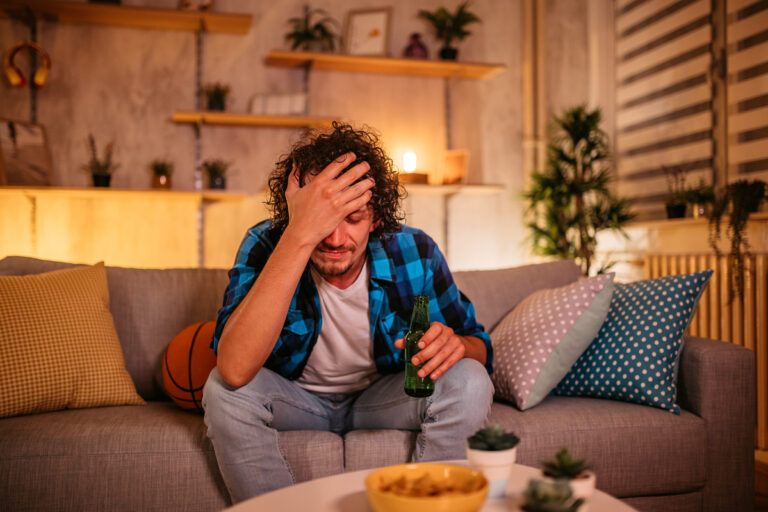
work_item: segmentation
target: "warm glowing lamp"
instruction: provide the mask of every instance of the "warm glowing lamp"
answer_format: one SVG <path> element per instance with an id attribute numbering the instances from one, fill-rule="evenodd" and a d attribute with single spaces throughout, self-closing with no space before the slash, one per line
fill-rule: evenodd
<path id="1" fill-rule="evenodd" d="M 428 183 L 427 174 L 414 172 L 417 166 L 417 156 L 413 151 L 404 152 L 403 159 L 403 167 L 404 173 L 400 173 L 399 180 L 402 183 Z"/>

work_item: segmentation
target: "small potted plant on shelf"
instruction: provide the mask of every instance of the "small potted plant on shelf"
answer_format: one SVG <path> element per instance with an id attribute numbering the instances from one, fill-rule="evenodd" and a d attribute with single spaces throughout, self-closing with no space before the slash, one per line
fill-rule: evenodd
<path id="1" fill-rule="evenodd" d="M 291 43 L 291 50 L 299 49 L 304 51 L 319 52 L 333 52 L 336 48 L 336 41 L 340 39 L 338 35 L 333 31 L 332 26 L 338 27 L 338 22 L 332 18 L 322 9 L 310 9 L 306 4 L 304 7 L 304 13 L 302 17 L 295 17 L 288 20 L 293 30 L 285 35 L 285 40 Z M 321 17 L 316 21 L 312 20 L 315 15 Z"/>
<path id="2" fill-rule="evenodd" d="M 429 22 L 434 30 L 436 38 L 442 42 L 442 47 L 439 53 L 440 58 L 444 60 L 457 60 L 458 50 L 451 44 L 455 41 L 461 41 L 471 34 L 465 27 L 472 23 L 481 22 L 480 18 L 473 13 L 467 10 L 469 1 L 464 1 L 457 9 L 455 14 L 451 14 L 445 7 L 441 7 L 434 11 L 430 11 L 422 9 L 418 11 L 418 16 Z"/>
<path id="3" fill-rule="evenodd" d="M 507 482 L 516 458 L 516 447 L 520 440 L 513 432 L 508 432 L 498 425 L 492 425 L 479 430 L 467 439 L 467 457 L 471 466 L 482 472 L 490 482 L 489 491 L 489 497 L 500 497 L 505 495 Z"/>
<path id="4" fill-rule="evenodd" d="M 152 189 L 170 189 L 172 184 L 171 180 L 171 176 L 173 172 L 173 163 L 160 159 L 158 159 L 151 162 L 150 167 L 152 174 Z"/>
<path id="5" fill-rule="evenodd" d="M 706 215 L 707 207 L 715 200 L 714 187 L 710 185 L 706 185 L 703 179 L 700 181 L 698 186 L 690 188 L 685 192 L 686 202 L 692 206 L 693 218 L 701 218 Z"/>
<path id="6" fill-rule="evenodd" d="M 226 189 L 226 176 L 230 163 L 220 159 L 213 159 L 203 162 L 203 168 L 208 178 L 208 189 Z"/>
<path id="7" fill-rule="evenodd" d="M 567 481 L 561 480 L 547 480 L 531 479 L 526 489 L 523 494 L 523 504 L 520 508 L 526 512 L 576 512 L 582 504 L 584 500 L 579 498 L 574 498 L 572 490 Z"/>
<path id="8" fill-rule="evenodd" d="M 203 92 L 206 98 L 206 106 L 207 110 L 216 111 L 224 111 L 226 108 L 226 104 L 230 89 L 228 85 L 216 82 L 205 86 L 204 85 Z"/>
<path id="9" fill-rule="evenodd" d="M 574 498 L 579 498 L 586 500 L 592 495 L 595 489 L 596 481 L 596 476 L 584 459 L 574 459 L 567 447 L 563 447 L 557 452 L 554 459 L 542 462 L 542 472 L 544 476 L 556 480 L 563 479 L 568 481 L 573 492 Z"/>
<path id="10" fill-rule="evenodd" d="M 87 140 L 87 146 L 89 154 L 89 159 L 88 163 L 83 165 L 82 169 L 91 174 L 93 187 L 110 187 L 111 175 L 119 166 L 113 162 L 114 141 L 111 141 L 106 145 L 103 158 L 99 158 L 95 140 L 92 134 L 89 134 Z"/>
<path id="11" fill-rule="evenodd" d="M 665 204 L 666 211 L 668 219 L 681 218 L 685 217 L 687 204 L 687 199 L 685 182 L 687 171 L 683 166 L 677 165 L 673 166 L 664 166 L 663 169 L 666 176 L 668 187 L 668 192 Z"/>

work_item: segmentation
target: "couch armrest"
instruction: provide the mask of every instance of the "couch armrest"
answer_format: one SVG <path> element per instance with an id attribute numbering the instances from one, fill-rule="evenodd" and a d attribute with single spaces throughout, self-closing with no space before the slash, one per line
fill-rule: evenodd
<path id="1" fill-rule="evenodd" d="M 754 353 L 750 350 L 729 343 L 696 337 L 686 337 L 680 361 L 678 380 L 678 402 L 681 407 L 701 417 L 706 423 L 708 446 L 707 478 L 704 490 L 704 511 L 739 510 L 747 511 L 754 508 L 754 438 L 756 415 L 756 385 Z"/>

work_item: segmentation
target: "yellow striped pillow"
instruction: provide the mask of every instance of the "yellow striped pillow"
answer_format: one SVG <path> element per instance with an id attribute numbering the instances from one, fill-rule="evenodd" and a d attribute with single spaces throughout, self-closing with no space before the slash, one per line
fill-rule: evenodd
<path id="1" fill-rule="evenodd" d="M 109 308 L 109 295 L 104 263 L 25 276 L 0 276 L 0 391 L 0 417 L 65 409 L 125 404 L 143 404 L 125 367 L 122 351 Z"/>

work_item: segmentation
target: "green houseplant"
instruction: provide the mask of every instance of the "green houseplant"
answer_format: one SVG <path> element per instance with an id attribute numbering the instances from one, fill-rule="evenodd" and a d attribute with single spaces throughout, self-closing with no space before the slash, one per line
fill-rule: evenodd
<path id="1" fill-rule="evenodd" d="M 699 218 L 705 216 L 707 206 L 714 202 L 715 196 L 714 187 L 705 183 L 702 178 L 697 186 L 687 189 L 685 193 L 686 202 L 692 206 L 693 218 Z"/>
<path id="2" fill-rule="evenodd" d="M 171 176 L 173 172 L 173 164 L 167 160 L 157 159 L 150 163 L 150 168 L 152 175 L 152 188 L 157 189 L 170 189 L 172 184 L 171 181 Z"/>
<path id="3" fill-rule="evenodd" d="M 520 509 L 526 512 L 576 512 L 583 503 L 584 499 L 574 499 L 569 485 L 566 481 L 560 480 L 552 481 L 532 479 L 523 494 L 523 498 L 524 502 Z"/>
<path id="4" fill-rule="evenodd" d="M 467 456 L 470 465 L 483 473 L 489 482 L 489 497 L 500 497 L 505 495 L 507 482 L 516 458 L 516 447 L 520 439 L 512 432 L 506 432 L 499 424 L 480 429 L 467 439 Z"/>
<path id="5" fill-rule="evenodd" d="M 203 88 L 203 92 L 206 98 L 206 106 L 207 110 L 216 111 L 225 111 L 227 99 L 230 92 L 230 88 L 228 85 L 216 82 L 217 83 L 208 84 Z"/>
<path id="6" fill-rule="evenodd" d="M 226 175 L 229 169 L 230 163 L 220 159 L 212 159 L 203 162 L 202 166 L 208 178 L 208 188 L 213 189 L 226 189 Z"/>
<path id="7" fill-rule="evenodd" d="M 422 9 L 418 11 L 418 16 L 430 23 L 435 33 L 436 38 L 442 42 L 442 47 L 439 53 L 440 58 L 444 60 L 457 60 L 458 50 L 452 46 L 454 41 L 461 41 L 471 34 L 465 27 L 472 23 L 481 22 L 480 18 L 476 15 L 468 10 L 469 0 L 461 3 L 454 14 L 451 14 L 445 7 L 441 7 L 434 11 L 430 11 Z"/>
<path id="8" fill-rule="evenodd" d="M 666 214 L 668 219 L 681 218 L 685 217 L 688 199 L 685 182 L 687 171 L 683 166 L 676 165 L 674 166 L 664 166 L 663 168 L 666 178 L 668 187 L 668 191 L 665 203 Z"/>
<path id="9" fill-rule="evenodd" d="M 94 135 L 89 134 L 86 143 L 89 156 L 88 162 L 82 166 L 83 170 L 91 174 L 94 187 L 109 187 L 112 174 L 120 165 L 113 163 L 114 141 L 110 141 L 105 147 L 103 158 L 99 157 Z"/>
<path id="10" fill-rule="evenodd" d="M 289 18 L 288 22 L 293 30 L 285 35 L 285 40 L 291 43 L 291 50 L 301 49 L 305 51 L 324 52 L 333 52 L 336 48 L 336 42 L 341 38 L 333 31 L 332 26 L 338 27 L 338 22 L 332 18 L 322 9 L 311 9 L 305 5 L 302 17 Z M 313 18 L 316 14 L 320 18 L 315 21 Z"/>
<path id="11" fill-rule="evenodd" d="M 719 243 L 721 235 L 721 222 L 723 215 L 729 212 L 727 232 L 730 241 L 729 264 L 731 268 L 729 292 L 729 299 L 733 299 L 734 293 L 743 296 L 745 280 L 745 259 L 749 257 L 749 251 L 750 247 L 745 232 L 748 219 L 750 215 L 758 210 L 761 202 L 765 196 L 766 183 L 760 180 L 739 180 L 729 184 L 716 195 L 710 216 L 710 245 L 716 254 L 720 257 Z"/>
<path id="12" fill-rule="evenodd" d="M 553 133 L 548 148 L 548 157 L 545 169 L 532 175 L 530 188 L 523 195 L 529 202 L 528 213 L 533 251 L 538 254 L 576 260 L 585 276 L 589 274 L 594 264 L 598 232 L 610 229 L 625 235 L 622 227 L 635 216 L 630 211 L 627 200 L 615 197 L 609 189 L 614 178 L 610 164 L 607 136 L 599 127 L 602 115 L 599 109 L 588 111 L 585 106 L 578 106 L 567 110 L 554 120 Z M 598 273 L 607 270 L 612 264 L 606 264 L 597 269 Z"/>
<path id="13" fill-rule="evenodd" d="M 587 463 L 585 459 L 577 459 L 573 457 L 568 448 L 564 447 L 557 451 L 554 458 L 546 461 L 542 462 L 542 472 L 543 476 L 555 480 L 559 480 L 563 479 L 569 482 L 575 498 L 587 499 L 593 494 L 596 483 L 596 476 Z"/>

